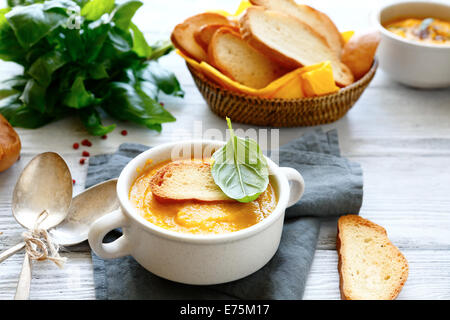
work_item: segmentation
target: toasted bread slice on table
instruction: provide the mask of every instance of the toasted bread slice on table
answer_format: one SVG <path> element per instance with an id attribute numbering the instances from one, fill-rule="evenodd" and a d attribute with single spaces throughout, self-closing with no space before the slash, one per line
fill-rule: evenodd
<path id="1" fill-rule="evenodd" d="M 175 27 L 171 35 L 171 40 L 174 45 L 186 55 L 198 61 L 206 61 L 207 55 L 206 51 L 195 41 L 194 34 L 203 26 L 211 24 L 230 25 L 231 23 L 227 17 L 217 13 L 207 12 L 190 17 L 183 22 Z"/>
<path id="2" fill-rule="evenodd" d="M 342 51 L 341 60 L 344 63 L 349 67 L 353 74 L 356 80 L 360 79 L 362 77 L 369 71 L 372 66 L 375 54 L 379 43 L 381 39 L 380 35 L 378 31 L 371 31 L 373 32 L 362 33 L 354 35 L 350 39 L 345 45 Z"/>
<path id="3" fill-rule="evenodd" d="M 341 52 L 344 42 L 342 37 L 338 29 L 331 19 L 324 13 L 309 6 L 302 4 L 298 4 L 293 0 L 251 0 L 251 3 L 255 5 L 261 6 L 270 10 L 283 12 L 283 13 L 291 15 L 310 25 L 315 31 L 325 38 L 328 44 L 335 53 L 339 56 Z"/>
<path id="4" fill-rule="evenodd" d="M 338 222 L 337 247 L 339 259 L 338 267 L 340 276 L 340 288 L 342 298 L 346 300 L 391 300 L 397 297 L 408 277 L 408 263 L 406 259 L 396 246 L 391 243 L 387 236 L 386 230 L 378 225 L 357 215 L 347 215 L 341 217 Z"/>
<path id="5" fill-rule="evenodd" d="M 198 30 L 194 33 L 194 37 L 197 42 L 205 51 L 206 52 L 208 51 L 208 47 L 214 34 L 218 29 L 223 27 L 225 28 L 229 28 L 233 30 L 238 33 L 239 33 L 239 27 L 237 26 L 232 25 L 214 24 L 210 24 L 212 25 L 207 25 L 203 26 Z"/>
<path id="6" fill-rule="evenodd" d="M 169 163 L 158 170 L 152 178 L 150 182 L 150 189 L 154 197 L 158 200 L 168 202 L 194 200 L 210 202 L 215 201 L 235 201 L 226 196 L 222 191 L 215 183 L 211 173 L 211 167 L 210 163 L 199 160 L 187 161 L 189 160 L 177 160 Z"/>
<path id="7" fill-rule="evenodd" d="M 324 38 L 323 38 L 307 24 L 292 16 L 276 11 L 266 10 L 262 7 L 249 7 L 245 14 L 241 17 L 240 22 L 241 32 L 244 39 L 252 46 L 271 58 L 275 59 L 286 66 L 294 68 L 298 67 L 311 65 L 326 61 L 330 61 L 332 66 L 334 79 L 339 86 L 344 87 L 353 83 L 353 76 L 350 70 L 346 65 L 342 63 L 337 55 L 329 46 Z"/>
<path id="8" fill-rule="evenodd" d="M 246 41 L 242 39 L 240 34 L 228 28 L 220 28 L 215 32 L 208 49 L 208 61 L 214 66 L 226 75 L 238 82 L 247 86 L 257 89 L 263 88 L 276 79 L 286 73 L 285 69 L 281 68 L 277 63 L 267 57 L 256 49 L 250 46 Z"/>

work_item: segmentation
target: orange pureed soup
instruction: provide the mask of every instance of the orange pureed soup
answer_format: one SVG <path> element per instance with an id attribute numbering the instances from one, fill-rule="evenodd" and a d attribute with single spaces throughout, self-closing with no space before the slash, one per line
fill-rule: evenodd
<path id="1" fill-rule="evenodd" d="M 255 200 L 249 203 L 231 202 L 219 202 L 183 201 L 169 203 L 156 200 L 152 195 L 149 185 L 151 178 L 158 170 L 170 161 L 167 161 L 156 165 L 144 170 L 135 181 L 130 189 L 129 198 L 145 219 L 154 224 L 160 227 L 174 231 L 186 233 L 201 234 L 218 234 L 234 232 L 251 226 L 261 221 L 272 213 L 277 204 L 277 197 L 274 189 L 270 183 L 265 191 Z"/>
<path id="2" fill-rule="evenodd" d="M 384 25 L 386 29 L 406 39 L 431 44 L 450 45 L 450 21 L 431 18 L 422 19 L 414 18 L 408 18 L 390 22 Z"/>

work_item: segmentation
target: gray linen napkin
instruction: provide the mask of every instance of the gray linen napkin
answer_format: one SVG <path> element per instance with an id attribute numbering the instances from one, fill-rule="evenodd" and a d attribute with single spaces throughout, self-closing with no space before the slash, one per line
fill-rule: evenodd
<path id="1" fill-rule="evenodd" d="M 306 281 L 313 259 L 320 227 L 320 217 L 331 217 L 346 214 L 358 214 L 362 203 L 363 190 L 362 171 L 360 165 L 340 157 L 337 132 L 333 130 L 325 133 L 320 128 L 309 132 L 303 136 L 281 147 L 279 152 L 280 166 L 288 166 L 296 169 L 304 176 L 306 188 L 304 195 L 298 203 L 287 210 L 282 237 L 278 251 L 268 264 L 255 273 L 242 279 L 225 284 L 206 286 L 191 286 L 168 281 L 152 274 L 140 266 L 132 257 L 104 260 L 92 253 L 96 294 L 96 299 L 272 299 L 302 299 Z M 118 176 L 125 165 L 138 154 L 148 149 L 146 145 L 122 144 L 117 152 L 113 154 L 95 156 L 90 158 L 86 183 L 86 187 Z M 114 231 L 108 235 L 109 241 L 120 236 L 120 231 Z"/>

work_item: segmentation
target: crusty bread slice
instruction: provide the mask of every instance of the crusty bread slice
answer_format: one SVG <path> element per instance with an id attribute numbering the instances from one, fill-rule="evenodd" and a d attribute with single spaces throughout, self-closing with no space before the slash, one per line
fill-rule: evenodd
<path id="1" fill-rule="evenodd" d="M 201 27 L 199 30 L 194 33 L 194 37 L 197 42 L 205 51 L 206 52 L 208 51 L 208 47 L 215 32 L 220 28 L 229 28 L 233 30 L 238 33 L 240 32 L 238 26 L 229 25 L 213 24 L 209 24 L 211 25 L 206 25 Z"/>
<path id="2" fill-rule="evenodd" d="M 174 29 L 171 35 L 171 40 L 175 47 L 188 56 L 198 61 L 206 61 L 207 57 L 206 51 L 195 41 L 194 34 L 202 27 L 209 24 L 216 24 L 227 25 L 232 24 L 228 18 L 218 13 L 207 12 L 207 13 L 198 14 L 187 19 L 182 23 L 177 25 Z"/>
<path id="3" fill-rule="evenodd" d="M 372 66 L 375 54 L 379 43 L 381 39 L 381 37 L 378 31 L 373 31 L 369 32 L 354 35 L 345 45 L 342 51 L 341 60 L 344 63 L 350 68 L 356 80 L 360 79 L 362 77 L 369 71 Z"/>
<path id="4" fill-rule="evenodd" d="M 200 160 L 177 160 L 169 163 L 161 168 L 155 173 L 150 182 L 150 189 L 153 195 L 157 200 L 167 202 L 191 200 L 208 201 L 206 202 L 219 201 L 235 201 L 226 196 L 222 191 L 215 183 L 211 173 L 211 167 L 209 162 L 204 162 Z"/>
<path id="5" fill-rule="evenodd" d="M 291 15 L 301 20 L 309 25 L 318 33 L 325 38 L 328 44 L 335 53 L 339 56 L 341 52 L 344 42 L 342 37 L 338 29 L 331 19 L 326 14 L 307 5 L 302 4 L 298 4 L 293 0 L 250 0 L 251 4 L 262 6 L 270 10 L 283 12 L 283 13 Z"/>
<path id="6" fill-rule="evenodd" d="M 340 276 L 340 288 L 342 298 L 346 300 L 390 300 L 395 299 L 401 290 L 408 277 L 408 263 L 406 259 L 399 250 L 389 240 L 385 229 L 378 225 L 357 215 L 347 215 L 341 217 L 338 222 L 337 249 L 339 257 L 338 267 Z"/>
<path id="7" fill-rule="evenodd" d="M 276 11 L 267 10 L 262 7 L 256 6 L 247 9 L 245 14 L 241 17 L 240 22 L 241 32 L 244 39 L 251 45 L 266 55 L 271 57 L 288 67 L 294 67 L 307 66 L 330 60 L 333 70 L 334 79 L 339 86 L 344 87 L 353 82 L 353 76 L 349 68 L 341 62 L 339 58 L 323 38 L 308 25 L 299 19 L 289 15 Z"/>
<path id="8" fill-rule="evenodd" d="M 273 61 L 249 45 L 246 41 L 242 39 L 240 34 L 228 28 L 220 28 L 214 34 L 208 49 L 208 61 L 223 73 L 238 82 L 247 86 L 257 89 L 263 88 L 276 79 L 283 75 L 286 71 Z"/>

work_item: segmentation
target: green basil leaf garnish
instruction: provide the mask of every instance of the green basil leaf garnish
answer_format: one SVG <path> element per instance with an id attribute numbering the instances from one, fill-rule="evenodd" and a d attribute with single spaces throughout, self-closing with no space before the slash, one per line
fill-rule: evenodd
<path id="1" fill-rule="evenodd" d="M 215 182 L 227 196 L 240 202 L 250 202 L 258 198 L 261 193 L 266 190 L 269 182 L 269 175 L 267 162 L 257 142 L 249 138 L 242 138 L 235 136 L 232 128 L 230 118 L 226 118 L 230 133 L 230 139 L 225 145 L 214 153 L 212 157 L 214 161 L 211 171 L 213 178 Z"/>

